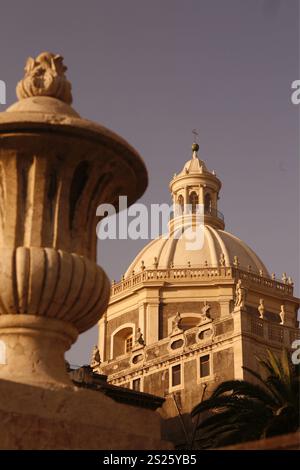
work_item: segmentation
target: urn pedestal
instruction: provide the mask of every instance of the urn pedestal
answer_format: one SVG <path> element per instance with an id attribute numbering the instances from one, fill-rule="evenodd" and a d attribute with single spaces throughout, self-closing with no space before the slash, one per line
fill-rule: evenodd
<path id="1" fill-rule="evenodd" d="M 103 269 L 96 265 L 96 209 L 100 203 L 113 204 L 118 210 L 118 197 L 127 195 L 129 205 L 144 193 L 147 183 L 147 175 L 145 167 L 137 152 L 124 140 L 104 127 L 81 118 L 71 106 L 71 86 L 65 75 L 66 68 L 60 56 L 44 52 L 35 59 L 28 59 L 25 69 L 25 78 L 17 85 L 17 93 L 20 100 L 0 115 L 0 337 L 1 351 L 0 378 L 26 383 L 53 383 L 70 384 L 64 361 L 64 353 L 76 339 L 78 334 L 87 330 L 97 323 L 106 308 L 110 293 L 110 283 Z"/>

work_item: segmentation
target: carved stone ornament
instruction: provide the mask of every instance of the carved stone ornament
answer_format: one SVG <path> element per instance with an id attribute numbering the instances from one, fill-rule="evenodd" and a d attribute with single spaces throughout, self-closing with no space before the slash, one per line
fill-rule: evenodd
<path id="1" fill-rule="evenodd" d="M 236 286 L 235 295 L 235 308 L 237 309 L 241 308 L 245 308 L 246 294 L 246 292 L 245 288 L 242 287 L 242 281 L 239 279 Z"/>
<path id="2" fill-rule="evenodd" d="M 135 346 L 144 346 L 145 344 L 145 343 L 141 329 L 141 328 L 138 327 L 136 332 L 135 341 Z"/>
<path id="3" fill-rule="evenodd" d="M 42 96 L 54 97 L 68 104 L 72 104 L 71 84 L 67 79 L 65 75 L 67 68 L 63 63 L 63 57 L 57 54 L 45 52 L 37 56 L 35 59 L 31 57 L 28 58 L 25 67 L 25 77 L 17 84 L 17 96 L 19 100 L 31 97 Z"/>
<path id="4" fill-rule="evenodd" d="M 99 349 L 97 345 L 95 345 L 92 352 L 92 356 L 90 365 L 92 369 L 99 367 L 101 363 L 100 353 Z"/>
<path id="5" fill-rule="evenodd" d="M 258 308 L 259 316 L 262 319 L 264 319 L 265 310 L 264 303 L 264 299 L 260 299 Z"/>
<path id="6" fill-rule="evenodd" d="M 280 313 L 279 313 L 281 321 L 280 324 L 283 325 L 285 324 L 286 315 L 285 306 L 283 305 L 281 305 Z"/>
<path id="7" fill-rule="evenodd" d="M 182 333 L 182 329 L 180 327 L 181 320 L 181 316 L 179 312 L 178 311 L 172 321 L 172 328 L 171 335 L 176 335 L 174 334 Z"/>
<path id="8" fill-rule="evenodd" d="M 207 301 L 204 301 L 204 304 L 201 310 L 201 316 L 200 321 L 198 325 L 199 326 L 212 321 L 211 317 L 209 311 L 210 313 L 211 308 L 210 304 L 207 303 Z"/>

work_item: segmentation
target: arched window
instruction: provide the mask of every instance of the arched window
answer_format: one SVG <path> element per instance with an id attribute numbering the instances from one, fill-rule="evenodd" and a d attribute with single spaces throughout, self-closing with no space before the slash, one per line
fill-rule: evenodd
<path id="1" fill-rule="evenodd" d="M 183 213 L 184 209 L 184 199 L 182 195 L 179 195 L 178 200 L 177 202 L 180 208 L 181 214 Z"/>
<path id="2" fill-rule="evenodd" d="M 191 192 L 191 193 L 189 198 L 192 210 L 192 213 L 196 213 L 198 202 L 198 196 L 196 192 L 195 191 Z"/>
<path id="3" fill-rule="evenodd" d="M 125 324 L 118 328 L 113 334 L 111 338 L 111 358 L 114 359 L 118 357 L 128 353 L 132 350 L 133 346 L 134 330 L 134 324 Z"/>
<path id="4" fill-rule="evenodd" d="M 208 193 L 207 192 L 205 196 L 204 209 L 205 213 L 206 213 L 210 214 L 212 211 L 212 202 L 211 195 Z"/>

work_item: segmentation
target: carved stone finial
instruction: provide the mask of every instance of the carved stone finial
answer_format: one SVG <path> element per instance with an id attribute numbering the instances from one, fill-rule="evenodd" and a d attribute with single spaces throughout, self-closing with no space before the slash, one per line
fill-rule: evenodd
<path id="1" fill-rule="evenodd" d="M 276 280 L 276 274 L 273 272 L 271 276 L 272 280 Z"/>
<path id="2" fill-rule="evenodd" d="M 43 52 L 34 59 L 31 57 L 28 58 L 25 66 L 25 77 L 17 84 L 16 93 L 19 100 L 31 97 L 42 96 L 46 96 L 56 98 L 68 104 L 72 104 L 71 84 L 67 79 L 65 75 L 67 68 L 63 63 L 63 57 L 57 54 L 47 52 Z"/>
<path id="3" fill-rule="evenodd" d="M 223 252 L 222 252 L 220 256 L 219 261 L 220 266 L 224 267 L 225 265 L 225 256 Z"/>

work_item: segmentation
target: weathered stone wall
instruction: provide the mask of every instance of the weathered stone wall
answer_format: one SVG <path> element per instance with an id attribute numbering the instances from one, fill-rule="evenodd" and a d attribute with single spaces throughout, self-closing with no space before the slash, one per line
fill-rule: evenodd
<path id="1" fill-rule="evenodd" d="M 74 387 L 52 387 L 44 388 L 0 380 L 0 449 L 36 449 L 63 449 L 68 450 L 81 449 L 104 450 L 127 449 L 170 449 L 170 444 L 160 440 L 161 418 L 157 412 L 128 405 L 118 403 L 100 392 Z"/>
<path id="2" fill-rule="evenodd" d="M 164 370 L 151 374 L 144 377 L 144 390 L 142 391 L 149 393 L 160 396 L 164 397 L 168 392 L 169 386 L 169 370 Z"/>
<path id="3" fill-rule="evenodd" d="M 199 357 L 184 363 L 184 389 L 171 393 L 165 393 L 166 400 L 160 412 L 163 418 L 162 437 L 167 438 L 179 446 L 185 445 L 187 438 L 191 441 L 193 432 L 194 425 L 190 417 L 191 410 L 200 402 L 202 397 L 204 384 L 206 384 L 206 388 L 204 398 L 207 398 L 218 384 L 234 377 L 234 360 L 233 349 L 232 347 L 213 353 L 213 380 L 211 377 L 206 381 L 199 382 L 197 379 L 197 367 L 199 367 Z M 175 401 L 176 400 L 181 415 L 180 417 Z M 184 433 L 183 426 L 187 434 Z"/>
<path id="4" fill-rule="evenodd" d="M 217 383 L 222 382 L 234 378 L 234 353 L 233 348 L 228 348 L 223 350 L 215 352 L 213 355 L 213 370 Z"/>

